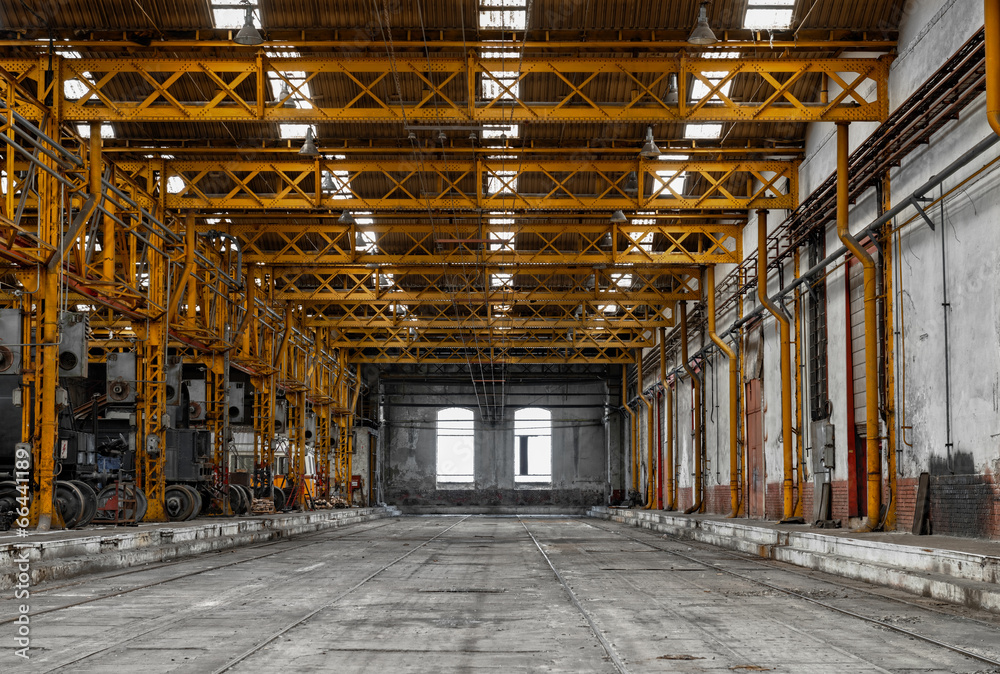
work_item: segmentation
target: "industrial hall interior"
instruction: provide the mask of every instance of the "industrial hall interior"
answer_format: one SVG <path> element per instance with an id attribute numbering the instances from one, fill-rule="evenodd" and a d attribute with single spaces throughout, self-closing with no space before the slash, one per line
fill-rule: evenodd
<path id="1" fill-rule="evenodd" d="M 998 0 L 0 0 L 0 672 L 588 672 L 1000 673 L 1000 23 Z"/>

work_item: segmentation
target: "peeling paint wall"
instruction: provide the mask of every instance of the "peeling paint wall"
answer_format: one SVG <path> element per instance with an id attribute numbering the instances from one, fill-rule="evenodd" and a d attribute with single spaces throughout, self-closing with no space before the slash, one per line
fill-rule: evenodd
<path id="1" fill-rule="evenodd" d="M 910 529 L 917 480 L 921 472 L 931 472 L 931 512 L 933 533 L 1000 538 L 1000 492 L 993 480 L 1000 468 L 1000 227 L 1000 162 L 946 198 L 943 219 L 938 205 L 929 211 L 937 231 L 918 220 L 901 227 L 899 245 L 892 250 L 895 339 L 899 529 Z M 890 107 L 895 110 L 983 25 L 982 0 L 907 1 L 900 33 L 900 49 L 890 74 Z M 834 494 L 834 518 L 847 520 L 848 438 L 854 433 L 848 422 L 848 323 L 845 267 L 843 262 L 831 266 L 826 277 L 829 393 L 836 444 L 834 468 L 829 472 Z M 891 174 L 892 202 L 898 202 L 989 134 L 983 95 L 933 137 L 930 144 L 912 152 Z M 710 512 L 729 512 L 728 389 L 724 358 L 716 354 L 706 369 L 706 496 Z M 769 517 L 780 517 L 782 468 L 781 388 L 778 332 L 776 322 L 768 315 L 763 326 L 763 433 Z M 807 134 L 806 155 L 800 169 L 800 197 L 804 199 L 836 169 L 836 132 L 834 124 L 811 124 Z M 689 383 L 686 376 L 678 387 L 679 478 L 682 507 L 691 502 L 693 480 Z M 812 519 L 813 468 L 822 468 L 812 450 L 808 404 L 808 380 L 803 371 L 804 422 L 801 428 L 807 481 L 802 495 L 806 520 Z M 876 191 L 870 190 L 851 207 L 850 228 L 857 233 L 877 216 Z M 997 145 L 944 183 L 945 194 L 1000 155 Z M 752 212 L 742 241 L 747 252 L 756 250 L 757 218 Z M 875 124 L 853 124 L 850 131 L 852 150 L 876 128 Z M 833 225 L 826 232 L 826 254 L 841 246 Z M 735 315 L 730 311 L 717 316 L 720 333 L 734 323 Z M 767 224 L 773 229 L 785 219 L 787 212 L 770 211 Z M 779 291 L 779 275 L 772 273 L 768 280 L 769 295 Z M 947 353 L 944 344 L 944 310 L 950 322 Z M 756 297 L 745 298 L 744 314 L 756 309 Z M 785 283 L 795 277 L 790 262 L 782 271 Z M 914 216 L 912 208 L 894 224 L 902 226 Z M 715 273 L 719 282 L 732 267 L 720 266 Z M 703 338 L 695 334 L 690 351 L 696 353 Z M 945 359 L 950 367 L 950 390 L 945 387 Z M 887 476 L 886 448 L 883 440 L 883 476 Z M 668 364 L 668 371 L 680 364 L 676 353 Z M 947 307 L 943 306 L 944 277 L 948 288 Z M 951 442 L 946 438 L 950 405 Z M 883 422 L 880 436 L 888 434 Z"/>

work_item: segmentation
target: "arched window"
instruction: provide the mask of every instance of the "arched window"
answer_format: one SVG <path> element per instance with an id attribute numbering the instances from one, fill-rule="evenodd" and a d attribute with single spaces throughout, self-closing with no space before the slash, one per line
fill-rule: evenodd
<path id="1" fill-rule="evenodd" d="M 525 408 L 515 411 L 515 436 L 514 449 L 515 483 L 538 484 L 551 484 L 551 413 L 547 410 L 539 408 Z"/>
<path id="2" fill-rule="evenodd" d="M 460 485 L 469 485 L 474 482 L 474 416 L 472 411 L 460 408 L 447 408 L 439 411 L 437 415 L 437 483 L 439 487 L 443 485 L 454 488 Z"/>

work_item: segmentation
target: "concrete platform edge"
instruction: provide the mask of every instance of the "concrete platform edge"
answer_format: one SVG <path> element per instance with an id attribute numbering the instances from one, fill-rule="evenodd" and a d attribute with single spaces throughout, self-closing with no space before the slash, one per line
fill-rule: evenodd
<path id="1" fill-rule="evenodd" d="M 209 552 L 275 540 L 295 535 L 351 525 L 401 515 L 394 507 L 365 508 L 308 512 L 279 517 L 248 518 L 207 521 L 204 525 L 179 528 L 162 528 L 42 542 L 10 543 L 0 546 L 0 590 L 11 588 L 17 581 L 16 560 L 26 552 L 30 563 L 31 584 L 36 585 L 45 581 L 60 580 L 86 574 L 167 561 Z"/>
<path id="2" fill-rule="evenodd" d="M 664 513 L 595 507 L 588 512 L 588 516 L 638 527 L 819 571 L 833 575 L 897 589 L 917 595 L 1000 613 L 1000 558 L 937 548 L 927 548 L 827 535 L 812 531 L 779 531 L 736 521 L 720 521 L 668 515 Z"/>

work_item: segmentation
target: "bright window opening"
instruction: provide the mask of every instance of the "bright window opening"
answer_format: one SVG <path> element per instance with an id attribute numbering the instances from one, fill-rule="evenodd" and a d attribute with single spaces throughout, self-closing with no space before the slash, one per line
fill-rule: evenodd
<path id="1" fill-rule="evenodd" d="M 171 176 L 167 178 L 167 192 L 170 194 L 178 194 L 185 190 L 185 181 L 179 176 Z"/>
<path id="2" fill-rule="evenodd" d="M 336 200 L 352 198 L 354 196 L 351 190 L 350 183 L 350 176 L 349 171 L 340 169 L 334 169 L 323 172 L 322 183 L 322 188 L 324 193 Z M 342 161 L 347 159 L 346 155 L 334 155 L 332 159 Z"/>
<path id="3" fill-rule="evenodd" d="M 215 23 L 215 28 L 220 29 L 239 29 L 243 27 L 245 16 L 245 8 L 239 5 L 238 0 L 212 0 L 211 4 Z M 259 28 L 259 23 L 254 16 L 254 25 Z"/>
<path id="4" fill-rule="evenodd" d="M 306 109 L 312 109 L 310 84 L 306 82 L 307 76 L 304 71 L 275 71 L 268 74 L 272 95 L 277 104 L 283 107 Z M 296 58 L 301 55 L 293 50 L 286 52 L 268 52 L 269 56 L 276 58 Z"/>
<path id="5" fill-rule="evenodd" d="M 687 175 L 686 171 L 678 171 L 667 169 L 654 171 L 654 179 L 653 192 L 658 194 L 660 198 L 668 198 L 673 196 L 672 192 L 679 195 L 683 195 Z M 658 160 L 665 161 L 688 161 L 689 155 L 661 155 Z"/>
<path id="6" fill-rule="evenodd" d="M 524 30 L 526 26 L 526 5 L 524 0 L 482 0 L 479 4 L 479 25 L 480 29 Z"/>
<path id="7" fill-rule="evenodd" d="M 494 195 L 501 193 L 510 194 L 516 191 L 517 172 L 513 170 L 500 170 L 488 175 L 487 182 L 487 194 Z"/>
<path id="8" fill-rule="evenodd" d="M 489 238 L 491 241 L 490 246 L 490 250 L 495 251 L 514 251 L 514 246 L 515 232 L 509 230 L 510 226 L 514 224 L 514 218 L 510 217 L 489 217 L 487 220 L 491 228 Z M 501 212 L 492 212 L 491 215 L 500 216 L 505 216 L 509 214 Z M 504 230 L 493 230 L 494 227 L 504 227 Z"/>
<path id="9" fill-rule="evenodd" d="M 304 139 L 306 136 L 307 130 L 312 126 L 307 124 L 301 124 L 283 123 L 279 125 L 279 134 L 282 139 Z M 313 129 L 314 135 L 315 137 L 315 129 Z"/>
<path id="10" fill-rule="evenodd" d="M 693 124 L 685 124 L 685 139 L 697 139 L 711 140 L 720 139 L 722 130 L 722 124 L 717 123 Z"/>
<path id="11" fill-rule="evenodd" d="M 515 483 L 540 484 L 551 484 L 552 456 L 551 445 L 552 427 L 551 414 L 548 410 L 537 408 L 526 408 L 515 411 L 515 442 L 514 447 Z"/>
<path id="12" fill-rule="evenodd" d="M 492 288 L 499 289 L 509 289 L 512 287 L 513 279 L 513 273 L 496 273 L 490 275 L 490 284 Z"/>
<path id="13" fill-rule="evenodd" d="M 439 411 L 437 415 L 437 455 L 436 468 L 438 489 L 445 485 L 450 489 L 465 485 L 471 488 L 474 478 L 474 416 L 472 411 L 460 408 L 448 408 Z"/>
<path id="14" fill-rule="evenodd" d="M 691 102 L 699 101 L 707 95 L 711 89 L 703 81 L 693 77 L 690 95 Z M 728 75 L 728 71 L 711 71 L 701 73 L 711 84 L 713 89 Z M 740 56 L 739 52 L 706 52 L 701 54 L 702 58 L 719 59 L 735 59 Z M 731 79 L 720 87 L 718 92 L 710 98 L 710 102 L 722 103 L 719 94 L 728 97 L 734 81 Z"/>
<path id="15" fill-rule="evenodd" d="M 628 273 L 611 273 L 611 280 L 619 289 L 629 289 L 632 284 L 632 274 Z"/>
<path id="16" fill-rule="evenodd" d="M 516 125 L 511 125 L 488 127 L 483 128 L 481 136 L 483 140 L 487 139 L 516 138 L 519 134 L 519 125 L 515 124 Z"/>
<path id="17" fill-rule="evenodd" d="M 499 98 L 502 100 L 511 100 L 519 96 L 519 73 L 515 71 L 497 71 L 499 72 L 483 73 L 481 87 L 483 99 L 489 101 Z"/>
<path id="18" fill-rule="evenodd" d="M 378 252 L 377 237 L 375 232 L 358 230 L 356 236 L 356 247 L 358 251 L 368 254 L 374 254 Z M 361 211 L 353 213 L 356 226 L 361 227 L 374 224 L 371 211 Z"/>
<path id="19" fill-rule="evenodd" d="M 655 218 L 651 217 L 641 217 L 656 215 L 651 211 L 640 211 L 635 214 L 638 216 L 631 220 L 631 225 L 648 226 L 653 226 L 656 222 Z M 652 252 L 654 232 L 649 232 L 641 235 L 637 241 L 640 248 L 647 253 Z M 635 239 L 634 233 L 631 238 Z"/>
<path id="20" fill-rule="evenodd" d="M 116 136 L 112 124 L 108 123 L 103 123 L 101 126 L 101 138 L 108 139 L 115 138 Z M 77 124 L 77 132 L 81 138 L 90 138 L 90 124 Z"/>
<path id="21" fill-rule="evenodd" d="M 755 30 L 784 30 L 790 28 L 795 4 L 795 0 L 749 0 L 744 23 L 745 28 Z"/>

